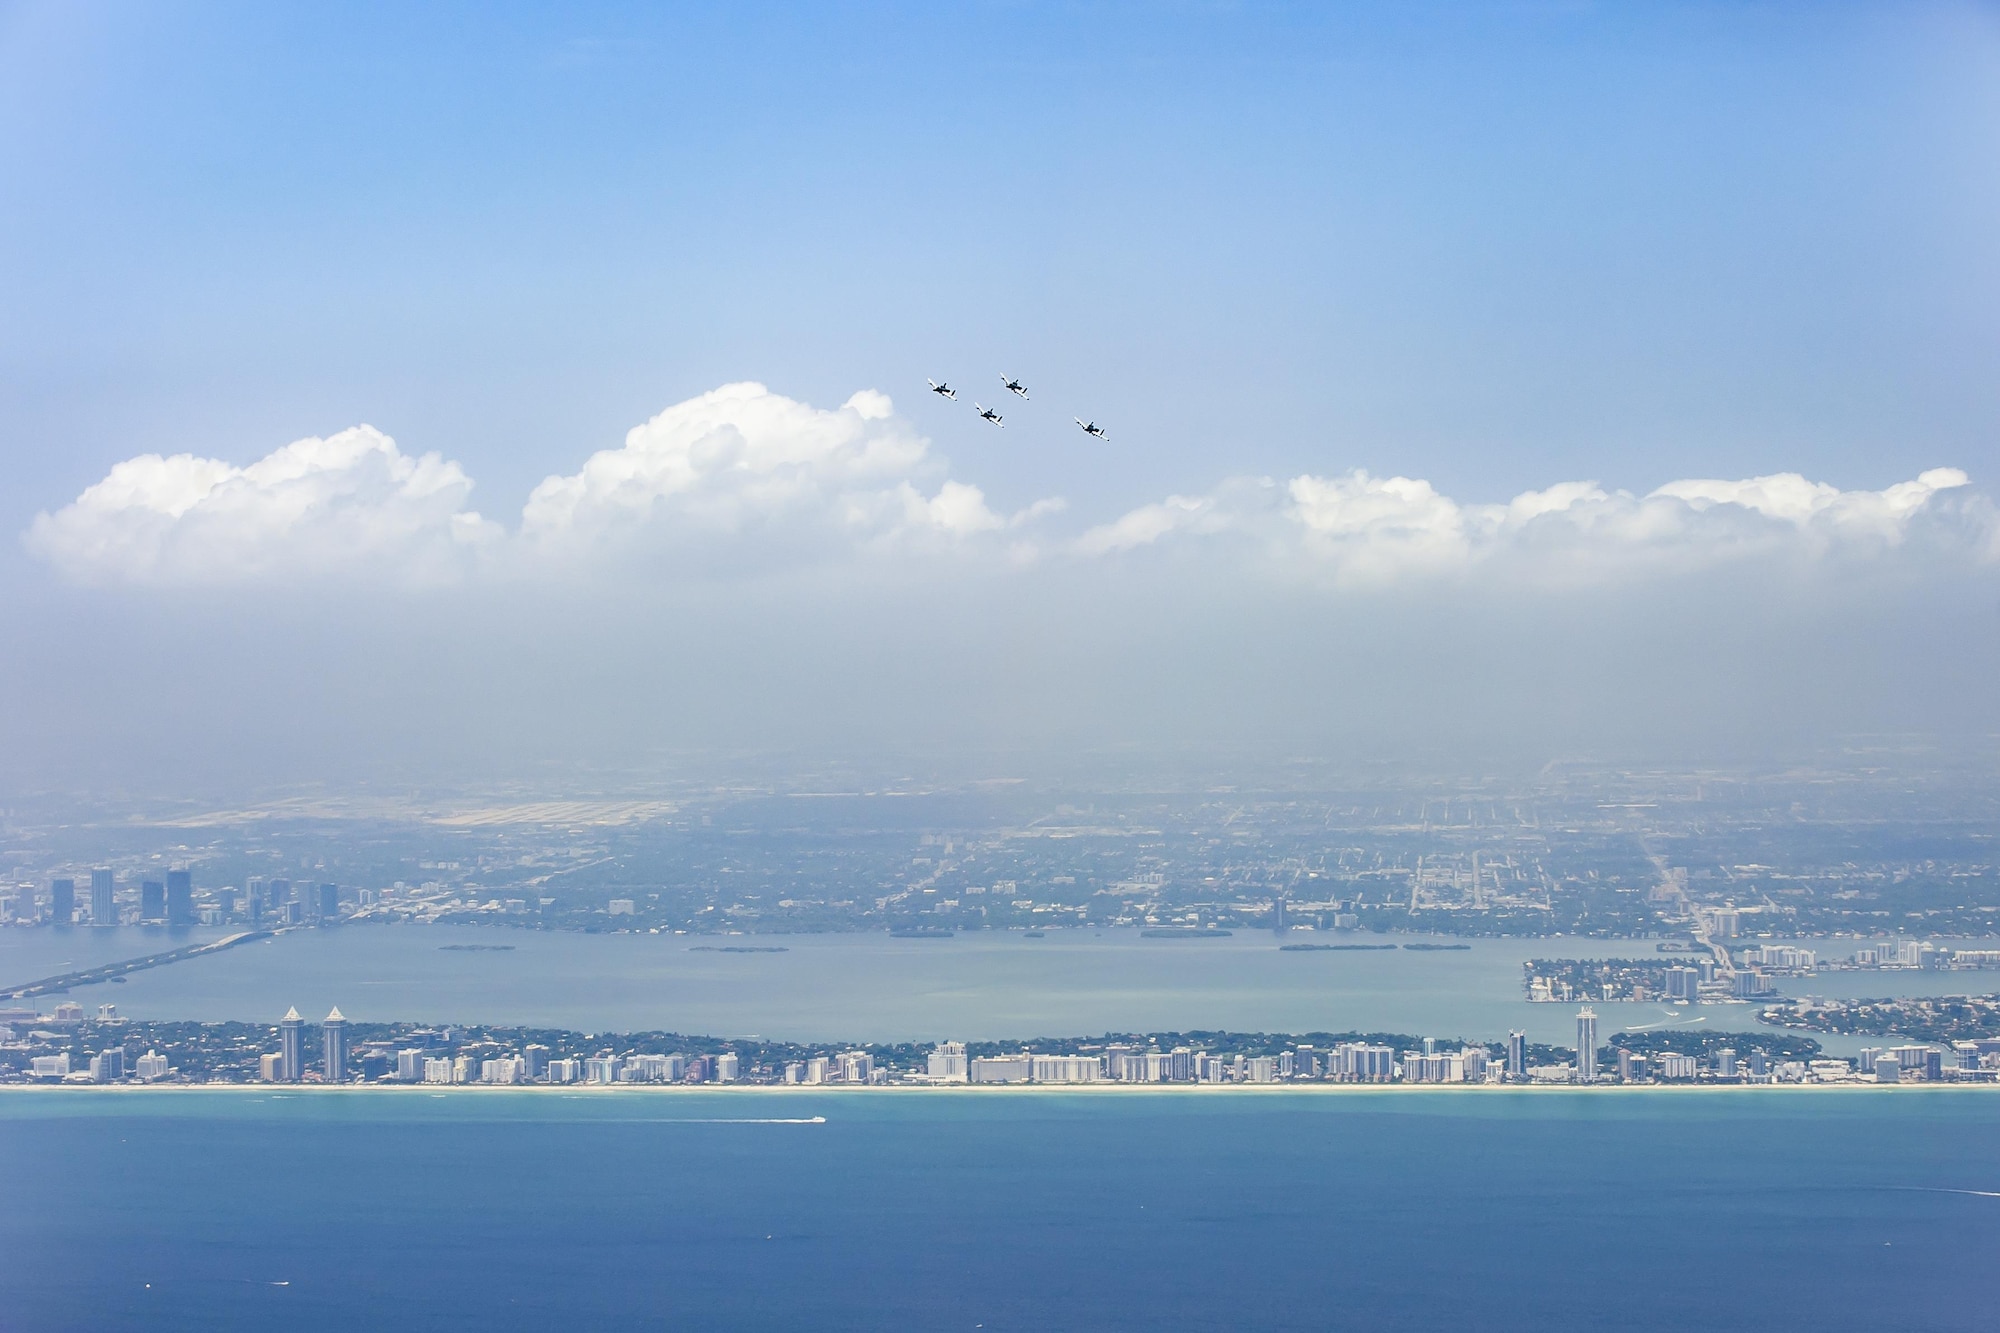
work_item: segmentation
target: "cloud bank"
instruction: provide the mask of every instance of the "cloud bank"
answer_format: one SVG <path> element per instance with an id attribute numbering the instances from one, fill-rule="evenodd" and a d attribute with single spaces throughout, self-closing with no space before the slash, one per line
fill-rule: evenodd
<path id="1" fill-rule="evenodd" d="M 1504 504 L 1465 504 L 1442 494 L 1427 480 L 1367 473 L 1232 482 L 1205 496 L 1172 496 L 1085 531 L 1073 547 L 1087 557 L 1113 556 L 1171 543 L 1234 541 L 1254 548 L 1268 565 L 1350 586 L 1467 576 L 1487 569 L 1543 582 L 1600 582 L 1625 575 L 1691 572 L 1753 557 L 1820 561 L 1883 557 L 1921 536 L 1927 551 L 1987 563 L 1999 555 L 1993 509 L 1958 468 L 1936 468 L 1880 491 L 1846 491 L 1790 473 L 1739 480 L 1698 479 L 1671 482 L 1643 496 L 1607 490 L 1595 481 L 1567 482 L 1520 494 Z"/>
<path id="2" fill-rule="evenodd" d="M 980 487 L 954 478 L 885 394 L 864 389 L 833 410 L 817 409 L 753 383 L 733 383 L 674 406 L 628 432 L 624 442 L 536 485 L 511 529 L 468 508 L 473 481 L 459 464 L 433 453 L 413 457 L 368 425 L 288 444 L 244 468 L 206 457 L 143 455 L 121 462 L 64 508 L 38 515 L 22 538 L 29 552 L 65 577 L 84 584 L 162 586 L 285 584 L 321 579 L 431 585 L 570 576 L 616 564 L 635 576 L 670 583 L 873 559 L 932 569 L 942 557 L 1007 565 L 1145 560 L 1174 549 L 1225 568 L 1242 563 L 1274 578 L 1362 587 L 1498 576 L 1569 584 L 1689 572 L 1760 558 L 1824 564 L 1921 557 L 1988 566 L 2000 557 L 1994 507 L 1958 469 L 1936 468 L 1878 491 L 1846 491 L 1796 475 L 1672 481 L 1641 496 L 1588 481 L 1562 482 L 1497 504 L 1459 502 L 1422 479 L 1366 473 L 1225 479 L 1205 495 L 1171 496 L 1067 536 L 1052 530 L 1060 500 L 1045 500 L 1013 516 L 994 512 Z"/>

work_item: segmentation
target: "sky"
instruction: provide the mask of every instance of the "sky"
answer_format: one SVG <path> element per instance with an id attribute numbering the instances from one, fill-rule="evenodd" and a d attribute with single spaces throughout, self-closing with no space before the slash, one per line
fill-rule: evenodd
<path id="1" fill-rule="evenodd" d="M 0 4 L 0 598 L 9 786 L 475 781 L 702 764 L 735 753 L 993 774 L 1142 754 L 1217 773 L 1241 758 L 1473 770 L 1584 755 L 1635 763 L 1744 763 L 1924 738 L 1991 747 L 2000 563 L 1994 484 L 2000 396 L 2000 12 L 1966 5 L 1378 5 L 276 6 Z"/>

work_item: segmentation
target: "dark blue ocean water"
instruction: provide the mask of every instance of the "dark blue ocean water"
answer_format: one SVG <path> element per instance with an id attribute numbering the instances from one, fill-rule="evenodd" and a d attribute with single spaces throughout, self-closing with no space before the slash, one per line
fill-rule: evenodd
<path id="1" fill-rule="evenodd" d="M 1799 1094 L 1759 1089 L 1716 1092 L 1320 1095 L 1207 1092 L 1114 1094 L 620 1093 L 571 1099 L 542 1093 L 323 1093 L 257 1101 L 244 1093 L 0 1094 L 0 1328 L 19 1330 L 712 1328 L 1133 1329 L 1994 1329 L 2000 1318 L 1989 1274 L 2000 1247 L 2000 1198 L 1952 1191 L 2000 1191 L 2000 1096 L 1872 1090 Z M 815 1116 L 825 1124 L 740 1123 L 746 1118 Z"/>

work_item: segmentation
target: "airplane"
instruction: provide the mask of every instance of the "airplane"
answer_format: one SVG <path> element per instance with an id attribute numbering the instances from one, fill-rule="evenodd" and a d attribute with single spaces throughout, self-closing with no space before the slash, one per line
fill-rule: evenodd
<path id="1" fill-rule="evenodd" d="M 1004 428 L 1004 423 L 1002 417 L 997 411 L 985 408 L 975 402 L 974 406 L 982 419 Z"/>
<path id="2" fill-rule="evenodd" d="M 956 391 L 949 387 L 949 385 L 929 379 L 930 391 L 944 398 L 956 400 Z"/>
<path id="3" fill-rule="evenodd" d="M 1096 425 L 1094 421 L 1086 422 L 1080 419 L 1075 419 L 1078 426 L 1090 435 L 1102 439 L 1108 439 L 1108 434 L 1106 430 Z"/>
<path id="4" fill-rule="evenodd" d="M 1013 392 L 1026 401 L 1029 396 L 1025 386 L 1016 379 L 1002 375 L 1003 383 L 1005 388 Z"/>

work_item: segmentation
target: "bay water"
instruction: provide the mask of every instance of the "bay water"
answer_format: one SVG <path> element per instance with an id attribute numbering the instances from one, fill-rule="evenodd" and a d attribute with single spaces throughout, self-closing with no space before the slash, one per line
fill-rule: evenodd
<path id="1" fill-rule="evenodd" d="M 1013 1038 L 1147 1030 L 1384 1031 L 1496 1041 L 1517 1027 L 1535 1040 L 1566 1046 L 1574 1041 L 1574 1005 L 1528 1004 L 1522 990 L 1522 964 L 1533 957 L 1660 957 L 1649 941 L 1331 936 L 1344 943 L 1461 945 L 1457 948 L 1284 951 L 1267 931 L 1207 939 L 1150 939 L 1133 930 L 968 933 L 940 939 L 895 938 L 884 933 L 725 937 L 561 932 L 481 927 L 368 924 L 299 931 L 73 991 L 67 997 L 91 1007 L 113 1001 L 127 1017 L 272 1022 L 291 1005 L 313 1017 L 336 1006 L 356 1021 L 489 1022 L 612 1032 L 651 1029 L 819 1042 Z M 12 982 L 215 938 L 223 932 L 125 928 L 0 930 L 0 980 Z M 1832 973 L 1782 982 L 1786 993 L 1939 994 L 1997 988 L 1995 973 Z M 1753 1006 L 1698 1006 L 1598 1003 L 1599 1032 L 1664 1025 L 1741 1030 L 1755 1027 Z M 1828 1049 L 1842 1053 L 1873 1041 L 1823 1038 Z"/>

